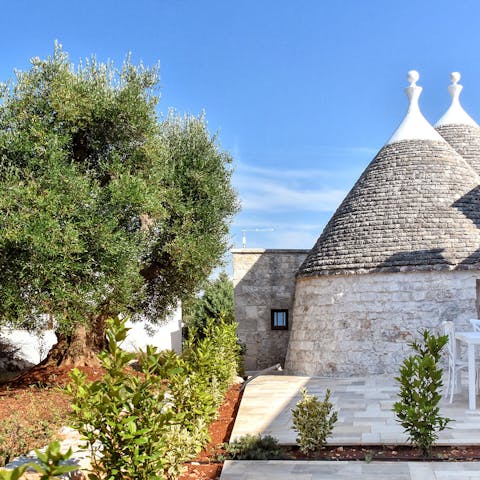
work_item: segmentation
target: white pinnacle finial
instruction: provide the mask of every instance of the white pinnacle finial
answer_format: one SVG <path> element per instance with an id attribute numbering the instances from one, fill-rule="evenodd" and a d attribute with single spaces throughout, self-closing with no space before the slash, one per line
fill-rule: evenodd
<path id="1" fill-rule="evenodd" d="M 416 84 L 420 77 L 419 73 L 415 70 L 410 70 L 407 74 L 407 78 L 410 85 L 404 89 L 409 99 L 409 104 L 407 114 L 395 132 L 387 143 L 390 144 L 405 140 L 434 140 L 444 142 L 443 138 L 438 134 L 421 113 L 419 106 L 418 101 L 423 89 L 422 87 Z"/>
<path id="2" fill-rule="evenodd" d="M 450 75 L 450 79 L 452 84 L 448 86 L 448 89 L 452 99 L 451 105 L 447 111 L 434 126 L 439 127 L 446 125 L 466 125 L 478 127 L 477 123 L 468 115 L 461 105 L 459 99 L 463 86 L 458 83 L 461 77 L 460 72 L 452 72 Z"/>
<path id="3" fill-rule="evenodd" d="M 417 70 L 410 70 L 407 74 L 407 78 L 409 82 L 411 87 L 416 86 L 416 82 L 419 80 L 420 76 Z"/>
<path id="4" fill-rule="evenodd" d="M 453 72 L 450 74 L 450 78 L 453 85 L 455 85 L 459 82 L 461 78 L 461 74 L 458 72 Z"/>

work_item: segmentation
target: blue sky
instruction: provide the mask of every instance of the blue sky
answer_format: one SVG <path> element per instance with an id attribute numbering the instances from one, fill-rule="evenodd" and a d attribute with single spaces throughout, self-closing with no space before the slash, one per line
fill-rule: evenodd
<path id="1" fill-rule="evenodd" d="M 94 53 L 101 62 L 110 59 L 119 65 L 129 51 L 134 61 L 152 65 L 160 61 L 162 96 L 159 109 L 164 113 L 172 106 L 180 112 L 198 114 L 205 110 L 211 133 L 217 132 L 221 146 L 232 153 L 235 160 L 234 182 L 244 207 L 232 226 L 232 245 L 241 246 L 241 229 L 274 228 L 268 232 L 247 232 L 247 246 L 252 247 L 279 248 L 310 248 L 336 207 L 375 154 L 389 138 L 405 114 L 407 103 L 403 90 L 408 70 L 417 68 L 424 91 L 419 103 L 426 118 L 433 124 L 449 106 L 448 88 L 450 71 L 462 72 L 462 103 L 469 114 L 480 121 L 480 2 L 472 0 L 436 0 L 420 2 L 359 0 L 221 0 L 119 1 L 107 0 L 33 1 L 2 1 L 0 24 L 0 81 L 11 77 L 14 68 L 28 69 L 28 59 L 34 56 L 44 57 L 52 52 L 54 40 L 58 38 L 74 63 Z"/>

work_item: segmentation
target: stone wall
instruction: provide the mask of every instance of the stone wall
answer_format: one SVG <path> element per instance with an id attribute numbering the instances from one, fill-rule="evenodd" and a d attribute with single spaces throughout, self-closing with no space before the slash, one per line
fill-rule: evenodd
<path id="1" fill-rule="evenodd" d="M 271 309 L 289 309 L 289 325 L 292 321 L 294 292 L 295 288 L 295 274 L 301 264 L 310 250 L 276 250 L 254 249 L 232 249 L 235 296 L 235 317 L 238 324 L 238 333 L 240 340 L 246 344 L 245 370 L 256 370 L 263 369 L 278 363 L 284 364 L 290 331 L 280 330 L 271 330 Z"/>
<path id="2" fill-rule="evenodd" d="M 311 375 L 344 376 L 385 373 L 397 373 L 403 358 L 412 353 L 407 343 L 411 341 L 420 329 L 430 329 L 441 333 L 443 320 L 452 320 L 459 329 L 471 329 L 468 320 L 477 317 L 477 281 L 480 277 L 480 271 L 444 271 L 436 272 L 385 273 L 310 277 L 297 279 L 293 320 L 286 363 L 286 369 L 290 372 Z"/>

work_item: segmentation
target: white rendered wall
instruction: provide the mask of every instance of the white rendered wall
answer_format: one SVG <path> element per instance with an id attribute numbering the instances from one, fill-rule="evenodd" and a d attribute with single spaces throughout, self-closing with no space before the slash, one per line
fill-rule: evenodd
<path id="1" fill-rule="evenodd" d="M 418 331 L 426 328 L 432 331 L 442 332 L 442 321 L 453 320 L 459 329 L 471 329 L 467 320 L 477 317 L 476 302 L 476 281 L 480 276 L 478 271 L 447 271 L 439 272 L 382 273 L 341 276 L 322 276 L 297 279 L 295 295 L 294 312 L 285 368 L 290 372 L 310 375 L 343 376 L 388 373 L 397 373 L 403 358 L 412 352 L 407 343 L 418 336 Z"/>
<path id="2" fill-rule="evenodd" d="M 130 330 L 126 339 L 122 344 L 122 348 L 128 351 L 137 351 L 140 349 L 144 350 L 147 345 L 152 345 L 161 350 L 173 350 L 180 354 L 182 350 L 182 316 L 180 305 L 168 318 L 167 322 L 161 325 L 156 325 L 146 321 L 133 322 L 127 321 L 126 325 Z"/>
<path id="3" fill-rule="evenodd" d="M 131 329 L 127 337 L 121 347 L 128 351 L 137 351 L 144 348 L 148 345 L 153 345 L 162 350 L 167 349 L 172 349 L 181 354 L 182 346 L 181 307 L 179 306 L 169 317 L 167 323 L 160 325 L 155 325 L 146 321 L 132 322 L 128 321 L 126 326 Z M 19 348 L 18 356 L 33 364 L 37 364 L 45 358 L 51 348 L 57 341 L 55 334 L 53 330 L 45 330 L 42 335 L 38 336 L 25 330 L 11 329 L 5 328 L 0 331 L 0 336 L 7 339 L 15 346 Z"/>
<path id="4" fill-rule="evenodd" d="M 38 364 L 45 358 L 51 348 L 57 341 L 55 334 L 53 330 L 46 330 L 40 336 L 25 330 L 4 328 L 0 332 L 0 336 L 8 340 L 11 344 L 19 349 L 17 356 L 33 364 Z"/>

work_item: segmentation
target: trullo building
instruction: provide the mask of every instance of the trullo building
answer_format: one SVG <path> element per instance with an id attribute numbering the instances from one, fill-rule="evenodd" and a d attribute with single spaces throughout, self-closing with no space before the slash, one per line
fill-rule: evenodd
<path id="1" fill-rule="evenodd" d="M 246 369 L 261 369 L 280 361 L 289 372 L 313 375 L 349 375 L 397 372 L 402 359 L 409 353 L 408 343 L 418 331 L 426 328 L 439 331 L 444 320 L 452 320 L 461 325 L 477 315 L 480 293 L 480 128 L 460 105 L 460 75 L 454 72 L 449 90 L 452 97 L 452 105 L 433 128 L 423 116 L 418 103 L 422 88 L 417 86 L 418 72 L 410 71 L 408 77 L 410 84 L 405 90 L 409 101 L 407 114 L 396 131 L 367 167 L 328 223 L 311 250 L 278 250 L 238 249 L 233 251 L 236 314 L 239 336 L 247 346 Z"/>

